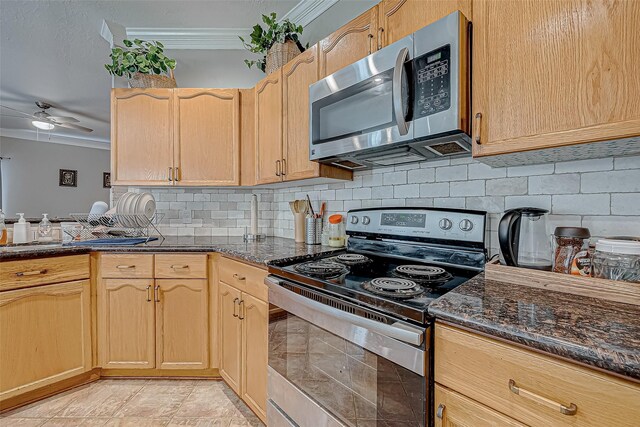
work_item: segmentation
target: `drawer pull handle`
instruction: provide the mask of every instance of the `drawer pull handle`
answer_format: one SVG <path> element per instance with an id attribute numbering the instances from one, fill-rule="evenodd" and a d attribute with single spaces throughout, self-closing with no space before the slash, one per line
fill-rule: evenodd
<path id="1" fill-rule="evenodd" d="M 238 304 L 239 310 L 239 319 L 242 320 L 245 318 L 244 311 L 245 311 L 244 300 L 240 300 Z"/>
<path id="2" fill-rule="evenodd" d="M 240 276 L 239 274 L 235 273 L 234 275 L 233 273 L 233 277 L 237 280 L 241 281 L 246 279 L 246 277 L 244 276 Z"/>
<path id="3" fill-rule="evenodd" d="M 119 269 L 131 269 L 135 268 L 135 265 L 117 265 L 116 268 Z"/>
<path id="4" fill-rule="evenodd" d="M 47 273 L 47 269 L 42 269 L 40 270 L 36 270 L 21 272 L 17 272 L 16 275 L 17 277 L 32 276 L 38 275 L 42 275 Z"/>
<path id="5" fill-rule="evenodd" d="M 445 405 L 441 404 L 439 404 L 436 414 L 437 418 L 441 419 L 442 420 L 444 416 Z"/>
<path id="6" fill-rule="evenodd" d="M 562 404 L 546 398 L 529 391 L 517 386 L 514 380 L 510 378 L 509 383 L 510 391 L 515 394 L 531 400 L 547 407 L 551 409 L 557 410 L 564 415 L 572 416 L 577 413 L 577 407 L 575 404 L 571 403 L 568 407 Z"/>
<path id="7" fill-rule="evenodd" d="M 150 293 L 151 285 L 149 285 L 146 287 L 147 295 L 147 302 L 151 302 L 151 295 Z"/>
<path id="8" fill-rule="evenodd" d="M 160 302 L 160 285 L 156 285 L 154 288 L 154 298 L 155 302 Z"/>
<path id="9" fill-rule="evenodd" d="M 189 265 L 171 265 L 171 268 L 174 269 L 188 269 L 189 267 Z"/>
<path id="10" fill-rule="evenodd" d="M 236 305 L 238 305 L 239 298 L 235 298 L 233 301 L 234 306 L 233 311 L 233 317 L 239 318 L 237 317 L 239 317 L 237 313 L 236 312 Z"/>
<path id="11" fill-rule="evenodd" d="M 480 134 L 481 130 L 481 125 L 482 113 L 478 112 L 475 116 L 475 136 L 474 141 L 475 139 L 476 144 L 481 145 L 481 138 Z"/>

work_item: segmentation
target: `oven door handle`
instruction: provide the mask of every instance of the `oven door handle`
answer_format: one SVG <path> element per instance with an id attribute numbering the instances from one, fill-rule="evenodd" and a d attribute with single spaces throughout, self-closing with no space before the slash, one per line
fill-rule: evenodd
<path id="1" fill-rule="evenodd" d="M 400 135 L 406 135 L 409 130 L 409 125 L 405 118 L 405 113 L 403 108 L 402 89 L 402 81 L 404 66 L 409 54 L 409 50 L 405 47 L 400 50 L 397 56 L 392 79 L 393 107 L 397 126 Z"/>

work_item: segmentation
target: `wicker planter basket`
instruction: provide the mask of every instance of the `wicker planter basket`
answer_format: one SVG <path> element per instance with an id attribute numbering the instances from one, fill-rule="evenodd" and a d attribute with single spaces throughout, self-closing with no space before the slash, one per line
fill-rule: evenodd
<path id="1" fill-rule="evenodd" d="M 266 57 L 266 62 L 265 73 L 269 74 L 275 71 L 300 54 L 300 50 L 294 41 L 287 41 L 284 43 L 275 43 L 268 51 Z"/>
<path id="2" fill-rule="evenodd" d="M 129 79 L 129 84 L 131 88 L 176 88 L 177 86 L 174 76 L 173 70 L 169 69 L 169 76 L 163 75 L 136 73 Z"/>

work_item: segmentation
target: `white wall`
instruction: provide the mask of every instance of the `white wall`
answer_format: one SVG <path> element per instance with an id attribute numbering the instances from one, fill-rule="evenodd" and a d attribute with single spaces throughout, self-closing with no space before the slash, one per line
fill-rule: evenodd
<path id="1" fill-rule="evenodd" d="M 378 0 L 341 0 L 330 8 L 304 28 L 302 39 L 303 44 L 309 43 L 311 45 L 326 37 L 333 32 L 345 24 L 374 6 L 378 3 Z"/>
<path id="2" fill-rule="evenodd" d="M 68 217 L 70 213 L 88 212 L 93 202 L 97 200 L 109 202 L 109 190 L 102 187 L 103 172 L 110 172 L 110 151 L 104 150 L 51 143 L 44 141 L 37 141 L 0 137 L 0 153 L 2 157 L 9 157 L 11 160 L 2 160 L 2 208 L 8 217 L 14 217 L 17 212 L 24 212 L 27 217 L 40 217 L 43 212 L 49 213 L 51 217 Z M 58 187 L 59 169 L 70 169 L 78 171 L 77 187 Z"/>

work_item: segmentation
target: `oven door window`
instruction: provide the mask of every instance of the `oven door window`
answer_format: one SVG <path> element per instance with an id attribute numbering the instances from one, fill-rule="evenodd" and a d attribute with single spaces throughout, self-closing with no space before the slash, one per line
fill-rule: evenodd
<path id="1" fill-rule="evenodd" d="M 392 127 L 396 125 L 393 106 L 393 68 L 384 72 L 371 77 L 361 82 L 312 103 L 313 138 L 312 143 L 316 145 Z M 402 96 L 405 113 L 408 109 L 409 95 L 407 71 L 403 66 L 402 89 Z"/>
<path id="2" fill-rule="evenodd" d="M 307 395 L 312 400 L 345 424 L 354 427 L 363 425 L 380 426 L 424 426 L 426 419 L 426 378 L 419 375 L 283 310 L 271 310 L 269 329 L 269 366 Z"/>

